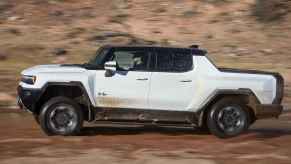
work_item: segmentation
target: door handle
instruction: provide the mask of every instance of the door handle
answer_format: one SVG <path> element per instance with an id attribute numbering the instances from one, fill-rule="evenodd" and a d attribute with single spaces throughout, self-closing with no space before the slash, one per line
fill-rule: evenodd
<path id="1" fill-rule="evenodd" d="M 148 80 L 148 78 L 138 78 L 135 80 L 144 81 Z"/>
<path id="2" fill-rule="evenodd" d="M 102 96 L 107 96 L 108 94 L 104 92 L 103 91 Z"/>
<path id="3" fill-rule="evenodd" d="M 182 80 L 179 82 L 192 82 L 192 80 Z"/>
<path id="4" fill-rule="evenodd" d="M 108 94 L 104 92 L 98 92 L 98 96 L 107 96 Z"/>

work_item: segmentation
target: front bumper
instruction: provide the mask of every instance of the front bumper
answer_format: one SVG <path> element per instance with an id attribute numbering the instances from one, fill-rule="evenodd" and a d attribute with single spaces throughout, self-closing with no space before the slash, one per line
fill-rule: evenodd
<path id="1" fill-rule="evenodd" d="M 42 91 L 38 89 L 34 89 L 24 88 L 20 86 L 19 85 L 17 89 L 18 95 L 17 102 L 19 107 L 24 110 L 29 110 L 27 111 L 33 112 L 35 109 L 36 104 L 39 99 L 41 92 Z"/>
<path id="2" fill-rule="evenodd" d="M 256 115 L 257 119 L 270 118 L 274 117 L 277 118 L 278 118 L 280 114 L 281 114 L 283 110 L 283 106 L 279 104 L 273 104 L 267 105 L 261 104 L 256 106 Z"/>

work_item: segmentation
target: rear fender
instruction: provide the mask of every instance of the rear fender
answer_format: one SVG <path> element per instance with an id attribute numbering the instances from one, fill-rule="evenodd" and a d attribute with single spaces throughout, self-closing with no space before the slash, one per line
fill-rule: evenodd
<path id="1" fill-rule="evenodd" d="M 207 115 L 207 113 L 211 108 L 211 106 L 221 99 L 227 97 L 239 98 L 241 101 L 249 107 L 252 113 L 256 113 L 256 105 L 260 103 L 258 99 L 253 92 L 249 89 L 240 89 L 236 90 L 219 90 L 208 100 L 206 104 L 205 103 L 201 109 L 197 111 L 196 115 L 198 119 L 198 126 L 200 127 L 206 122 L 204 122 Z"/>

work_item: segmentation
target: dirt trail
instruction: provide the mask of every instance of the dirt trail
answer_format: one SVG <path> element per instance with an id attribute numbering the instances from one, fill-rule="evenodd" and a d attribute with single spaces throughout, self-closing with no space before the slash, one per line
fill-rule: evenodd
<path id="1" fill-rule="evenodd" d="M 29 164 L 39 163 L 40 159 L 43 163 L 118 163 L 130 163 L 143 164 L 152 163 L 177 163 L 181 164 L 194 163 L 208 164 L 219 163 L 244 163 L 248 162 L 255 163 L 269 163 L 286 164 L 291 162 L 291 126 L 291 113 L 286 113 L 278 120 L 266 120 L 257 122 L 247 133 L 236 138 L 225 140 L 219 139 L 211 135 L 201 134 L 194 130 L 186 128 L 148 127 L 129 127 L 101 125 L 95 126 L 87 125 L 80 136 L 72 137 L 48 137 L 43 134 L 33 119 L 30 114 L 19 112 L 2 112 L 0 115 L 0 164 L 6 164 L 7 163 L 12 164 L 16 163 Z"/>

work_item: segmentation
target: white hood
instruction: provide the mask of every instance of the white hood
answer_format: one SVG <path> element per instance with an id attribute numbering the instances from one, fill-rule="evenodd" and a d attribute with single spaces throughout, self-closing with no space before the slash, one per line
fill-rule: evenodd
<path id="1" fill-rule="evenodd" d="M 35 75 L 39 73 L 80 73 L 85 71 L 86 69 L 83 68 L 75 65 L 67 65 L 53 64 L 51 65 L 39 65 L 26 69 L 21 72 L 22 75 Z"/>

